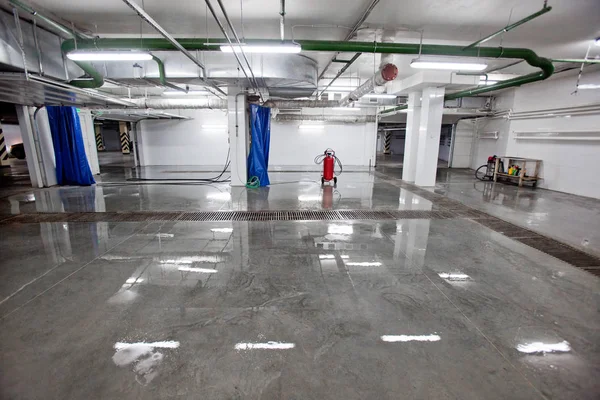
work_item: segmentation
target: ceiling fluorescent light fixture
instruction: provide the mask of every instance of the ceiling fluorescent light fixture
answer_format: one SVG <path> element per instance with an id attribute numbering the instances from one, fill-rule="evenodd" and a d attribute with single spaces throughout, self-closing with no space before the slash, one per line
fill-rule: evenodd
<path id="1" fill-rule="evenodd" d="M 253 45 L 243 44 L 241 45 L 221 45 L 220 48 L 221 52 L 232 53 L 234 52 L 239 53 L 243 50 L 246 53 L 269 53 L 286 54 L 290 54 L 299 53 L 301 50 L 301 46 L 296 44 L 278 44 L 270 45 L 266 44 L 262 45 Z"/>
<path id="2" fill-rule="evenodd" d="M 480 80 L 479 83 L 479 85 L 493 85 L 498 83 L 497 81 L 485 80 Z"/>
<path id="3" fill-rule="evenodd" d="M 367 94 L 362 97 L 366 98 L 385 99 L 394 99 L 398 96 L 391 94 L 382 94 L 370 93 L 372 94 Z"/>
<path id="4" fill-rule="evenodd" d="M 149 52 L 131 51 L 116 51 L 76 50 L 68 53 L 66 57 L 73 61 L 147 61 L 152 60 L 152 56 Z"/>
<path id="5" fill-rule="evenodd" d="M 477 63 L 458 62 L 440 61 L 425 61 L 417 59 L 414 59 L 410 65 L 412 68 L 423 69 L 451 70 L 458 71 L 482 71 L 487 68 L 487 64 Z"/>
<path id="6" fill-rule="evenodd" d="M 600 89 L 600 84 L 580 84 L 578 87 L 578 89 Z"/>

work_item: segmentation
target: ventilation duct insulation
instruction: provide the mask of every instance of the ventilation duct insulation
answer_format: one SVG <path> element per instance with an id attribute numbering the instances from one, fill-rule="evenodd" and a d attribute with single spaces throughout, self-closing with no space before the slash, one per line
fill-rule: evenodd
<path id="1" fill-rule="evenodd" d="M 339 102 L 339 107 L 346 107 L 351 103 L 359 100 L 363 96 L 373 91 L 376 87 L 384 85 L 388 82 L 394 80 L 398 74 L 398 68 L 393 64 L 386 64 L 377 71 L 374 76 L 369 79 L 364 83 Z"/>
<path id="2" fill-rule="evenodd" d="M 309 97 L 316 88 L 317 66 L 315 61 L 307 57 L 296 54 L 255 54 L 249 59 L 259 87 L 267 87 L 271 98 L 286 98 Z M 92 66 L 100 71 L 106 71 L 106 76 L 116 83 L 133 87 L 161 86 L 159 64 L 153 61 L 127 63 L 111 63 L 91 62 Z M 179 85 L 205 85 L 200 78 L 201 72 L 197 67 L 188 61 L 186 57 L 179 53 L 170 51 L 156 51 L 152 54 L 163 62 L 168 82 Z M 206 70 L 209 78 L 218 85 L 226 85 L 246 87 L 251 87 L 250 81 L 240 74 L 237 67 L 231 60 L 231 54 L 216 52 L 206 52 L 203 57 L 207 66 Z M 114 92 L 123 92 L 118 87 Z"/>
<path id="3" fill-rule="evenodd" d="M 310 115 L 302 114 L 304 115 L 292 114 L 279 114 L 273 119 L 277 122 L 309 121 L 316 121 L 338 123 L 360 123 L 375 122 L 376 117 L 373 115 L 326 115 L 320 114 Z"/>

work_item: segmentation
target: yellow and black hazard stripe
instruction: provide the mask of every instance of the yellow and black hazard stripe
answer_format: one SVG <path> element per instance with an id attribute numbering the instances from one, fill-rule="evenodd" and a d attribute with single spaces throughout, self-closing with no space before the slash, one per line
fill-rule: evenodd
<path id="1" fill-rule="evenodd" d="M 1 124 L 0 127 L 0 165 L 4 165 L 9 163 L 7 162 L 9 157 L 8 150 L 6 145 L 5 138 L 3 132 Z"/>
<path id="2" fill-rule="evenodd" d="M 391 144 L 392 136 L 391 131 L 386 131 L 385 133 L 384 150 L 384 154 L 391 154 Z"/>
<path id="3" fill-rule="evenodd" d="M 97 148 L 98 151 L 104 151 L 105 149 L 105 147 L 101 130 L 101 126 L 99 125 L 95 125 L 95 136 Z"/>
<path id="4" fill-rule="evenodd" d="M 127 124 L 126 122 L 119 122 L 119 126 L 120 138 L 122 154 L 130 154 L 129 139 Z"/>

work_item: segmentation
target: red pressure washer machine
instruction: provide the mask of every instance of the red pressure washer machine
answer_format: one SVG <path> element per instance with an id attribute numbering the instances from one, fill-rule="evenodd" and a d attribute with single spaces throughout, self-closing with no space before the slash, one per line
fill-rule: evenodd
<path id="1" fill-rule="evenodd" d="M 323 163 L 323 170 L 321 180 L 322 186 L 326 182 L 330 182 L 333 180 L 335 186 L 337 183 L 337 175 L 341 174 L 343 170 L 342 164 L 338 157 L 336 157 L 334 149 L 328 148 L 323 153 L 316 156 L 314 160 L 315 164 L 319 164 Z M 335 164 L 337 163 L 339 167 L 339 172 L 335 172 Z"/>

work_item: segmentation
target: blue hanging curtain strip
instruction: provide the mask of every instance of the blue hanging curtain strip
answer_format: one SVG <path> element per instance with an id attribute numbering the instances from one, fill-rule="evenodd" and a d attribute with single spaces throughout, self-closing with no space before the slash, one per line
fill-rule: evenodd
<path id="1" fill-rule="evenodd" d="M 268 174 L 268 167 L 270 140 L 270 108 L 252 104 L 250 107 L 251 127 L 251 146 L 248 158 L 248 179 L 254 176 L 258 177 L 261 186 L 265 186 L 270 185 Z"/>
<path id="2" fill-rule="evenodd" d="M 56 172 L 57 180 L 59 185 L 90 185 L 95 183 L 85 152 L 81 128 L 78 114 L 75 107 L 48 106 L 47 108 L 52 137 L 56 163 Z"/>

